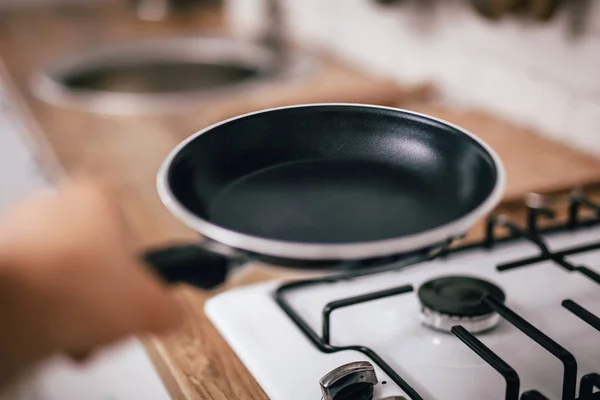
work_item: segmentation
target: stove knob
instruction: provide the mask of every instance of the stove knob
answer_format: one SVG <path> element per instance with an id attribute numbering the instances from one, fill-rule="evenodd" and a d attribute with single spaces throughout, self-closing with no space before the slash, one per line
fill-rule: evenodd
<path id="1" fill-rule="evenodd" d="M 354 362 L 343 365 L 331 371 L 320 380 L 321 389 L 323 396 L 323 400 L 372 400 L 373 397 L 374 387 L 378 382 L 374 368 L 372 364 L 364 361 Z"/>

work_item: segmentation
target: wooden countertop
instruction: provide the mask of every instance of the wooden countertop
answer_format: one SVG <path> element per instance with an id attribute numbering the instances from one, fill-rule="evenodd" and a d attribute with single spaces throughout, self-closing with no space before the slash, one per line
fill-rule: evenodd
<path id="1" fill-rule="evenodd" d="M 600 182 L 600 161 L 543 139 L 530 131 L 477 111 L 459 111 L 415 101 L 429 92 L 422 87 L 405 89 L 387 80 L 369 76 L 322 56 L 322 66 L 317 74 L 306 81 L 284 84 L 258 96 L 249 94 L 201 105 L 194 109 L 170 115 L 154 116 L 111 116 L 52 106 L 36 99 L 28 86 L 33 73 L 47 63 L 64 54 L 111 42 L 168 35 L 222 32 L 224 28 L 220 10 L 209 9 L 168 22 L 152 23 L 138 21 L 120 2 L 72 6 L 42 7 L 0 13 L 0 70 L 13 101 L 32 134 L 40 160 L 53 177 L 84 172 L 109 185 L 117 195 L 127 216 L 139 234 L 144 245 L 151 246 L 177 240 L 195 240 L 197 236 L 172 217 L 161 204 L 155 191 L 155 174 L 164 157 L 183 138 L 208 125 L 226 117 L 268 107 L 307 102 L 354 102 L 404 106 L 443 117 L 479 133 L 497 149 L 507 165 L 510 182 L 504 202 L 513 202 L 530 190 L 553 192 L 575 186 L 587 186 Z M 173 397 L 177 399 L 263 399 L 267 397 L 205 316 L 203 310 L 204 301 L 218 291 L 207 293 L 184 287 L 178 291 L 187 306 L 189 323 L 180 331 L 166 337 L 145 339 L 145 343 Z M 290 271 L 283 272 L 266 266 L 255 265 L 222 288 L 296 274 Z M 481 236 L 480 224 L 469 238 Z"/>

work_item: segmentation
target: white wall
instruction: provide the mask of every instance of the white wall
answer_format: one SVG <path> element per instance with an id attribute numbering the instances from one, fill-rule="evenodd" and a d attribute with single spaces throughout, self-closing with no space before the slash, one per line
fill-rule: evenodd
<path id="1" fill-rule="evenodd" d="M 569 14 L 563 12 L 548 25 L 509 17 L 498 23 L 481 18 L 462 0 L 438 0 L 433 11 L 420 12 L 415 0 L 396 7 L 381 7 L 368 0 L 286 0 L 291 34 L 305 43 L 331 50 L 352 63 L 396 78 L 403 83 L 434 79 L 448 98 L 457 102 L 482 107 L 540 130 L 549 135 L 600 155 L 600 3 L 594 0 L 586 35 L 573 39 L 569 34 Z M 228 0 L 231 21 L 239 35 L 254 36 L 261 23 L 261 0 Z"/>

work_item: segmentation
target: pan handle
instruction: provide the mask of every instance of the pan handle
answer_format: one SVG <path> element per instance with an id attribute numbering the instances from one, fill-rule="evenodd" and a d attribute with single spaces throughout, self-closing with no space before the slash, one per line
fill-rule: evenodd
<path id="1" fill-rule="evenodd" d="M 187 283 L 203 289 L 211 289 L 219 286 L 225 282 L 233 264 L 232 260 L 227 257 L 207 250 L 196 244 L 183 244 L 154 249 L 147 251 L 142 255 L 142 259 L 148 264 L 151 270 L 155 273 L 164 281 L 170 284 L 183 283 Z"/>

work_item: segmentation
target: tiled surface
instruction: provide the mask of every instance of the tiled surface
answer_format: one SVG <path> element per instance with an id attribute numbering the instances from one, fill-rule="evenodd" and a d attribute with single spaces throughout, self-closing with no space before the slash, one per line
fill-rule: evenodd
<path id="1" fill-rule="evenodd" d="M 573 38 L 569 32 L 569 14 L 563 12 L 549 23 L 537 23 L 510 16 L 499 22 L 491 22 L 476 15 L 467 2 L 456 0 L 436 0 L 432 9 L 421 8 L 427 2 L 407 1 L 396 7 L 381 7 L 371 0 L 286 0 L 287 18 L 291 36 L 307 44 L 330 50 L 342 58 L 358 66 L 396 78 L 405 83 L 426 80 L 435 81 L 449 99 L 468 105 L 484 108 L 517 122 L 522 123 L 583 150 L 600 155 L 600 120 L 596 111 L 600 106 L 600 80 L 597 75 L 600 62 L 600 1 L 593 1 L 585 36 Z M 264 20 L 261 12 L 265 0 L 227 0 L 233 31 L 243 37 L 257 37 Z"/>
<path id="2" fill-rule="evenodd" d="M 136 340 L 129 340 L 104 351 L 86 364 L 76 364 L 60 358 L 50 360 L 17 383 L 0 394 L 0 400 L 171 400 L 140 342 Z M 11 106 L 7 103 L 0 84 L 0 212 L 5 212 L 14 204 L 34 190 L 50 187 L 37 166 L 30 150 L 22 139 L 23 131 L 20 122 Z M 0 315 L 0 328 L 2 323 Z"/>

